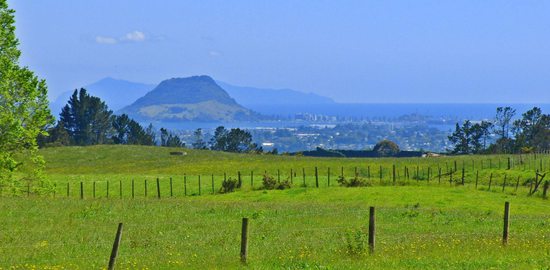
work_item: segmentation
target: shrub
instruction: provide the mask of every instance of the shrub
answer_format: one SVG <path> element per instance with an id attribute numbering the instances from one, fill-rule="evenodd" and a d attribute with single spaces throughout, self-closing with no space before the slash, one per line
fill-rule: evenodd
<path id="1" fill-rule="evenodd" d="M 276 181 L 272 176 L 266 174 L 263 176 L 262 183 L 262 189 L 269 190 L 275 190 L 273 189 L 282 190 L 290 188 L 291 188 L 291 184 L 289 180 L 285 180 L 280 182 Z"/>
<path id="2" fill-rule="evenodd" d="M 231 177 L 222 182 L 222 187 L 221 187 L 219 192 L 222 193 L 227 193 L 234 192 L 238 185 L 238 181 L 236 179 L 232 179 Z"/>
<path id="3" fill-rule="evenodd" d="M 351 230 L 346 232 L 345 236 L 346 252 L 347 255 L 355 256 L 359 256 L 367 254 L 368 244 L 368 234 L 365 229 L 358 229 L 353 231 Z"/>
<path id="4" fill-rule="evenodd" d="M 355 187 L 370 186 L 370 184 L 364 179 L 360 178 L 357 176 L 354 177 L 349 179 L 349 180 L 342 176 L 339 176 L 338 180 L 337 178 L 337 182 L 341 185 L 339 186 L 350 187 Z"/>

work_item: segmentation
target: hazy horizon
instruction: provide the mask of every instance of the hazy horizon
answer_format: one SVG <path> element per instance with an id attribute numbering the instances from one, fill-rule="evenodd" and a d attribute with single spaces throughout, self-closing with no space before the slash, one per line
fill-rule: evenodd
<path id="1" fill-rule="evenodd" d="M 494 1 L 422 1 L 408 2 L 386 1 L 351 1 L 339 2 L 317 1 L 286 1 L 268 2 L 246 1 L 165 1 L 161 4 L 140 0 L 78 2 L 55 0 L 44 2 L 9 0 L 10 7 L 16 10 L 17 34 L 21 42 L 22 62 L 48 81 L 50 100 L 63 92 L 87 85 L 105 77 L 112 77 L 138 82 L 155 84 L 167 78 L 205 74 L 234 85 L 279 89 L 286 88 L 323 95 L 343 103 L 451 103 L 538 104 L 550 102 L 550 76 L 550 28 L 546 27 L 550 21 L 550 3 L 535 1 L 510 2 Z"/>

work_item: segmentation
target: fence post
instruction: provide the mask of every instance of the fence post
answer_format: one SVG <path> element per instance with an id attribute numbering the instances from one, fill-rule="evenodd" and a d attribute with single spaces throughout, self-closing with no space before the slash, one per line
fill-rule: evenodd
<path id="1" fill-rule="evenodd" d="M 490 177 L 490 179 L 488 189 L 489 192 L 491 188 L 493 174 L 491 172 Z"/>
<path id="2" fill-rule="evenodd" d="M 84 199 L 83 182 L 80 182 L 80 198 L 83 199 Z"/>
<path id="3" fill-rule="evenodd" d="M 547 179 L 547 181 L 545 181 L 543 188 L 543 199 L 547 199 L 547 192 L 550 185 L 550 183 Z"/>
<path id="4" fill-rule="evenodd" d="M 173 197 L 173 180 L 171 176 L 170 179 L 170 197 Z"/>
<path id="5" fill-rule="evenodd" d="M 462 173 L 461 180 L 463 187 L 465 184 L 465 169 L 463 165 L 462 169 Z"/>
<path id="6" fill-rule="evenodd" d="M 134 199 L 135 192 L 134 194 L 135 190 L 134 179 L 132 179 L 132 185 L 131 183 L 132 187 L 131 186 L 132 194 L 132 199 Z"/>
<path id="7" fill-rule="evenodd" d="M 106 197 L 109 198 L 109 190 L 110 182 L 111 181 L 107 180 L 106 187 Z"/>
<path id="8" fill-rule="evenodd" d="M 505 190 L 507 179 L 507 175 L 505 174 L 502 188 L 502 192 L 506 191 Z"/>
<path id="9" fill-rule="evenodd" d="M 316 184 L 316 188 L 319 188 L 318 173 L 318 169 L 319 168 L 315 167 L 315 174 Z"/>
<path id="10" fill-rule="evenodd" d="M 122 180 L 119 180 L 119 196 L 122 200 Z"/>
<path id="11" fill-rule="evenodd" d="M 240 171 L 238 171 L 238 188 L 241 188 L 242 186 L 242 182 L 241 175 Z M 200 180 L 200 175 L 199 178 Z"/>
<path id="12" fill-rule="evenodd" d="M 306 179 L 305 168 L 302 168 L 303 178 L 303 186 L 306 187 Z"/>
<path id="13" fill-rule="evenodd" d="M 253 189 L 254 185 L 254 179 L 253 181 L 254 177 L 254 174 L 252 170 L 251 173 L 251 186 Z"/>
<path id="14" fill-rule="evenodd" d="M 147 190 L 148 192 L 147 179 L 145 179 L 144 182 L 144 195 L 146 198 L 148 194 L 146 193 L 148 193 Z"/>
<path id="15" fill-rule="evenodd" d="M 519 176 L 518 176 L 515 189 L 515 192 L 517 192 L 519 186 L 520 178 Z"/>
<path id="16" fill-rule="evenodd" d="M 70 195 L 70 185 L 68 182 L 67 185 L 66 192 L 68 198 Z"/>
<path id="17" fill-rule="evenodd" d="M 157 198 L 160 199 L 161 197 L 160 187 L 160 183 L 159 178 L 156 178 L 157 194 Z"/>
<path id="18" fill-rule="evenodd" d="M 199 197 L 201 194 L 201 175 L 198 175 L 198 185 Z"/>
<path id="19" fill-rule="evenodd" d="M 503 237 L 503 245 L 505 245 L 508 243 L 509 225 L 509 210 L 510 204 L 509 202 L 505 202 L 504 216 Z"/>
<path id="20" fill-rule="evenodd" d="M 393 181 L 393 185 L 396 185 L 396 169 L 395 164 L 393 164 L 392 169 L 392 175 Z"/>
<path id="21" fill-rule="evenodd" d="M 96 183 L 94 180 L 93 185 L 93 197 L 95 200 L 96 196 Z"/>
<path id="22" fill-rule="evenodd" d="M 240 252 L 241 262 L 245 264 L 247 263 L 248 247 L 248 218 L 243 218 L 242 221 L 241 240 L 241 250 Z"/>
<path id="23" fill-rule="evenodd" d="M 375 207 L 371 206 L 369 209 L 369 233 L 368 238 L 369 250 L 371 254 L 374 253 L 375 247 L 375 231 L 376 233 L 375 224 Z"/>
<path id="24" fill-rule="evenodd" d="M 293 183 L 293 169 L 290 169 L 290 179 L 292 185 Z"/>
<path id="25" fill-rule="evenodd" d="M 477 170 L 476 173 L 476 178 L 475 187 L 477 190 L 478 185 L 479 175 L 479 170 Z"/>
<path id="26" fill-rule="evenodd" d="M 331 177 L 330 172 L 330 167 L 328 167 L 327 172 L 327 186 L 330 187 L 330 175 Z"/>
<path id="27" fill-rule="evenodd" d="M 187 196 L 187 181 L 186 174 L 184 174 L 184 196 Z"/>
<path id="28" fill-rule="evenodd" d="M 108 266 L 108 270 L 114 270 L 114 268 L 119 247 L 121 239 L 123 224 L 121 223 L 119 223 L 112 250 Z"/>

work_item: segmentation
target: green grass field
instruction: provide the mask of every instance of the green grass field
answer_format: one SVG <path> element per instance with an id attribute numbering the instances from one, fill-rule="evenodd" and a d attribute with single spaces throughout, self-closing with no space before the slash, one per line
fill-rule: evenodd
<path id="1" fill-rule="evenodd" d="M 188 150 L 184 156 L 170 156 L 169 152 L 177 150 L 157 147 L 96 146 L 46 149 L 42 151 L 48 163 L 46 173 L 57 185 L 55 197 L 2 196 L 0 207 L 0 269 L 101 269 L 106 268 L 118 222 L 125 223 L 117 265 L 117 269 L 225 269 L 229 268 L 282 269 L 550 269 L 550 201 L 542 199 L 541 192 L 529 197 L 529 180 L 535 178 L 535 170 L 549 171 L 550 157 L 542 155 L 506 156 L 474 156 L 398 159 L 345 159 L 247 155 Z M 291 189 L 266 191 L 257 189 L 261 186 L 261 175 L 266 171 L 275 178 L 290 179 L 290 170 L 294 184 Z M 250 235 L 248 266 L 243 266 L 239 260 L 241 220 L 244 216 L 250 218 Z M 369 206 L 375 206 L 377 218 L 377 242 L 375 254 L 369 254 L 366 246 Z M 229 194 L 212 194 L 212 174 L 214 178 L 214 191 L 218 190 L 224 176 L 236 178 L 240 171 L 244 188 Z M 338 187 L 336 179 L 343 171 L 347 178 L 356 172 L 372 186 L 354 188 Z M 508 246 L 501 245 L 504 201 L 511 202 L 510 240 Z M 157 198 L 156 178 L 160 183 L 161 200 Z M 319 189 L 316 187 L 315 166 L 318 170 Z M 84 199 L 80 199 L 80 182 L 82 182 Z M 134 199 L 131 195 L 132 178 L 134 182 Z M 254 172 L 254 188 L 251 182 L 250 172 Z M 392 176 L 394 164 L 396 168 L 395 183 Z M 145 198 L 145 179 L 148 186 L 148 194 Z M 405 166 L 409 171 L 409 178 L 405 177 Z M 329 168 L 331 177 L 330 188 L 328 182 Z M 462 170 L 464 166 L 464 182 L 462 186 Z M 200 197 L 198 180 L 201 175 Z M 439 167 L 443 173 L 439 181 Z M 96 187 L 94 200 L 93 191 L 94 182 Z M 69 182 L 69 198 L 66 188 Z"/>

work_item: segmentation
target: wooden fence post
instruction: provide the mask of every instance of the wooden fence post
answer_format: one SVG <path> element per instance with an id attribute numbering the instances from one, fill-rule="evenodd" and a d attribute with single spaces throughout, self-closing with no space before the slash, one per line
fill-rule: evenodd
<path id="1" fill-rule="evenodd" d="M 519 186 L 520 178 L 519 176 L 518 176 L 515 189 L 515 192 L 517 192 Z"/>
<path id="2" fill-rule="evenodd" d="M 463 165 L 462 169 L 462 173 L 461 180 L 463 187 L 465 184 L 465 169 Z"/>
<path id="3" fill-rule="evenodd" d="M 132 199 L 134 199 L 135 195 L 135 184 L 134 179 L 132 179 L 131 188 L 132 195 Z"/>
<path id="4" fill-rule="evenodd" d="M 543 188 L 543 199 L 547 199 L 548 198 L 547 196 L 547 192 L 549 188 L 550 184 L 550 183 L 547 179 L 547 181 L 545 181 Z"/>
<path id="5" fill-rule="evenodd" d="M 80 182 L 80 198 L 83 199 L 84 199 L 84 193 L 83 186 L 83 182 Z"/>
<path id="6" fill-rule="evenodd" d="M 383 173 L 383 171 L 381 170 L 383 170 L 381 165 L 380 164 L 379 177 L 380 183 L 382 183 Z"/>
<path id="7" fill-rule="evenodd" d="M 502 192 L 506 191 L 505 190 L 507 179 L 507 175 L 505 174 L 502 188 Z"/>
<path id="8" fill-rule="evenodd" d="M 112 251 L 110 257 L 108 266 L 108 270 L 114 270 L 114 268 L 119 247 L 121 239 L 122 233 L 123 224 L 121 223 L 119 223 L 117 231 L 113 245 Z"/>
<path id="9" fill-rule="evenodd" d="M 493 174 L 491 172 L 490 177 L 490 179 L 488 189 L 488 191 L 490 191 L 492 183 Z"/>
<path id="10" fill-rule="evenodd" d="M 479 174 L 479 170 L 477 170 L 476 173 L 476 178 L 475 187 L 477 190 L 478 186 Z"/>
<path id="11" fill-rule="evenodd" d="M 374 253 L 375 247 L 375 235 L 376 231 L 375 226 L 375 207 L 371 206 L 369 209 L 369 233 L 368 238 L 369 250 L 371 254 Z"/>
<path id="12" fill-rule="evenodd" d="M 303 178 L 303 186 L 306 187 L 306 179 L 305 168 L 302 168 Z"/>
<path id="13" fill-rule="evenodd" d="M 254 185 L 254 174 L 252 170 L 251 172 L 251 186 L 253 189 Z"/>
<path id="14" fill-rule="evenodd" d="M 393 181 L 393 185 L 396 185 L 396 169 L 395 164 L 393 164 L 392 169 L 392 175 Z"/>
<path id="15" fill-rule="evenodd" d="M 95 200 L 96 196 L 96 183 L 97 182 L 93 181 L 93 197 Z"/>
<path id="16" fill-rule="evenodd" d="M 316 184 L 316 188 L 319 188 L 318 172 L 318 168 L 316 167 L 315 167 L 315 176 Z"/>
<path id="17" fill-rule="evenodd" d="M 211 182 L 212 188 L 212 194 L 215 194 L 214 179 L 214 174 L 212 174 L 211 176 L 211 180 L 212 184 Z"/>
<path id="18" fill-rule="evenodd" d="M 503 237 L 502 242 L 503 240 L 503 245 L 505 245 L 508 243 L 509 229 L 509 210 L 510 204 L 509 202 L 505 202 L 504 216 L 503 233 Z"/>
<path id="19" fill-rule="evenodd" d="M 248 218 L 243 218 L 242 221 L 241 240 L 241 250 L 240 252 L 241 262 L 245 264 L 247 263 L 248 247 Z"/>
<path id="20" fill-rule="evenodd" d="M 290 169 L 290 180 L 291 184 L 293 184 L 293 180 L 294 176 L 293 173 L 293 169 Z"/>
<path id="21" fill-rule="evenodd" d="M 201 194 L 201 175 L 198 175 L 198 191 L 200 197 Z"/>
<path id="22" fill-rule="evenodd" d="M 144 181 L 144 196 L 147 197 L 148 193 L 147 195 L 148 191 L 147 193 L 148 189 L 147 180 L 146 178 Z"/>
<path id="23" fill-rule="evenodd" d="M 169 180 L 170 182 L 169 181 L 170 186 L 170 197 L 173 197 L 173 180 L 171 176 Z"/>
<path id="24" fill-rule="evenodd" d="M 111 181 L 107 180 L 106 187 L 106 197 L 109 198 L 109 190 L 110 182 Z"/>
<path id="25" fill-rule="evenodd" d="M 161 197 L 160 187 L 160 183 L 159 178 L 156 179 L 157 193 L 157 198 L 160 199 Z"/>
<path id="26" fill-rule="evenodd" d="M 186 174 L 184 174 L 184 196 L 187 196 L 187 181 Z"/>
<path id="27" fill-rule="evenodd" d="M 122 180 L 119 180 L 119 196 L 122 200 Z"/>
<path id="28" fill-rule="evenodd" d="M 70 185 L 68 182 L 67 185 L 66 192 L 68 198 L 70 195 Z"/>
<path id="29" fill-rule="evenodd" d="M 330 171 L 330 167 L 328 167 L 327 172 L 327 186 L 330 187 L 330 175 L 331 177 Z"/>
<path id="30" fill-rule="evenodd" d="M 238 171 L 238 180 L 237 187 L 240 188 L 242 187 L 242 182 L 241 173 L 242 172 Z M 200 175 L 199 178 L 200 180 Z"/>

